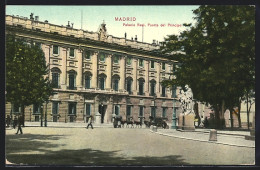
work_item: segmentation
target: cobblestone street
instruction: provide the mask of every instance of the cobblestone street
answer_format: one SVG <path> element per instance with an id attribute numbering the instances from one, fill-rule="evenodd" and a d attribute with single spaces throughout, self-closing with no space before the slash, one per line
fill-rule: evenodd
<path id="1" fill-rule="evenodd" d="M 12 129 L 6 129 L 6 157 L 8 161 L 14 164 L 31 165 L 119 165 L 164 165 L 168 166 L 175 165 L 251 165 L 255 163 L 255 148 L 233 146 L 211 143 L 183 139 L 174 137 L 164 136 L 157 133 L 152 133 L 150 129 L 142 128 L 101 128 L 87 129 L 83 127 L 68 128 L 60 127 L 25 127 L 23 129 L 24 135 L 15 135 L 16 130 Z"/>

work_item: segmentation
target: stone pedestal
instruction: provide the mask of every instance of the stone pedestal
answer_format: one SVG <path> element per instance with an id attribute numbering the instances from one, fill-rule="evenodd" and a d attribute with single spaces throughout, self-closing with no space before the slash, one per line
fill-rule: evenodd
<path id="1" fill-rule="evenodd" d="M 195 131 L 194 120 L 194 116 L 196 115 L 192 114 L 187 114 L 189 115 L 186 115 L 182 118 L 184 118 L 183 123 L 184 121 L 183 125 L 182 130 L 187 131 Z"/>
<path id="2" fill-rule="evenodd" d="M 177 130 L 182 130 L 183 124 L 183 120 L 184 114 L 180 114 L 178 117 L 178 123 Z"/>
<path id="3" fill-rule="evenodd" d="M 217 141 L 217 131 L 215 129 L 212 129 L 210 130 L 209 141 Z"/>
<path id="4" fill-rule="evenodd" d="M 98 111 L 95 115 L 95 124 L 100 124 L 101 122 L 101 115 Z"/>

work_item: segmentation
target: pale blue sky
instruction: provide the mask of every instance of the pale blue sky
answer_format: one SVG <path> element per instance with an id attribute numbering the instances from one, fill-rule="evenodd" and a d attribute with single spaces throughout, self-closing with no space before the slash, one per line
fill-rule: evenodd
<path id="1" fill-rule="evenodd" d="M 130 39 L 136 35 L 138 36 L 138 41 L 142 41 L 142 27 L 127 27 L 123 26 L 123 23 L 136 24 L 137 26 L 137 23 L 146 24 L 146 27 L 144 27 L 144 42 L 151 43 L 154 38 L 159 41 L 163 41 L 163 38 L 167 35 L 174 34 L 178 34 L 179 32 L 184 30 L 184 27 L 168 27 L 167 24 L 169 23 L 173 24 L 194 23 L 192 10 L 198 8 L 198 6 L 182 6 L 178 5 L 174 6 L 48 6 L 40 5 L 36 6 L 14 5 L 7 5 L 6 8 L 6 15 L 17 15 L 30 18 L 30 13 L 34 13 L 34 16 L 39 16 L 40 21 L 48 20 L 50 23 L 58 25 L 67 25 L 68 21 L 74 24 L 74 28 L 81 29 L 81 10 L 83 13 L 83 22 L 82 27 L 84 30 L 96 32 L 99 26 L 104 20 L 107 26 L 108 34 L 117 37 L 124 37 L 124 33 L 127 32 L 127 38 Z M 136 21 L 128 21 L 123 22 L 115 21 L 115 17 L 135 17 Z M 148 27 L 148 23 L 154 24 L 158 24 L 159 27 Z M 160 27 L 160 23 L 161 24 L 166 24 L 166 27 Z"/>

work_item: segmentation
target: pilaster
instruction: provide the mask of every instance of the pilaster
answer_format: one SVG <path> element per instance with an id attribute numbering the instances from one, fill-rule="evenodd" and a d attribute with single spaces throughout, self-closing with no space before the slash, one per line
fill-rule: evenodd
<path id="1" fill-rule="evenodd" d="M 111 86 L 112 82 L 111 84 L 112 72 L 112 54 L 108 54 L 106 58 L 107 63 L 107 67 L 106 68 L 107 72 L 105 73 L 107 73 L 106 84 L 106 89 L 111 89 Z"/>

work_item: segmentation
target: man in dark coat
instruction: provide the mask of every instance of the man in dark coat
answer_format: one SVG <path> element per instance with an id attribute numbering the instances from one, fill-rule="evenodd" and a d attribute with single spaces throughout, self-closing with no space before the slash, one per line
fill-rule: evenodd
<path id="1" fill-rule="evenodd" d="M 13 122 L 13 129 L 15 129 L 17 125 L 18 121 L 17 117 L 15 115 Z"/>
<path id="2" fill-rule="evenodd" d="M 18 118 L 18 129 L 16 134 L 18 134 L 20 130 L 20 134 L 23 134 L 22 129 L 22 127 L 21 127 L 23 123 L 23 118 L 24 117 L 20 116 Z"/>

